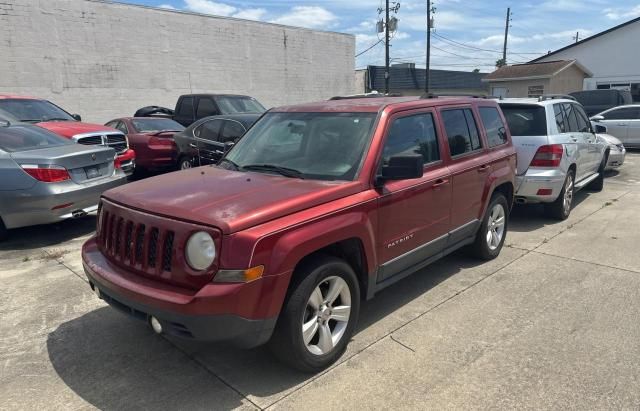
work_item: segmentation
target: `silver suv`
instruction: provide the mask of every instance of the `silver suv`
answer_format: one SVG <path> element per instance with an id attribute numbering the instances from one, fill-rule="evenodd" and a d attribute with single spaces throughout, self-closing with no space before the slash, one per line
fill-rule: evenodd
<path id="1" fill-rule="evenodd" d="M 516 203 L 544 203 L 546 212 L 549 216 L 563 220 L 569 216 L 575 191 L 587 187 L 596 191 L 602 190 L 604 179 L 604 171 L 609 151 L 609 147 L 596 137 L 583 107 L 573 99 L 556 96 L 543 96 L 539 98 L 504 99 L 499 102 L 509 126 L 517 153 Z"/>

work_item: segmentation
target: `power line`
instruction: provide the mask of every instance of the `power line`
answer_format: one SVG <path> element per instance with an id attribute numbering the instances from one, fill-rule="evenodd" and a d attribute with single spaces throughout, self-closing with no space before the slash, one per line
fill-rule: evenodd
<path id="1" fill-rule="evenodd" d="M 502 53 L 502 51 L 496 50 L 485 49 L 473 46 L 468 45 L 448 38 L 437 33 L 434 33 L 434 37 L 435 36 L 449 43 L 452 43 L 461 47 L 470 49 L 480 51 L 495 53 Z"/>
<path id="2" fill-rule="evenodd" d="M 384 41 L 384 39 L 380 39 L 380 40 L 372 45 L 366 49 L 355 55 L 356 58 L 367 52 L 372 49 L 376 46 Z"/>

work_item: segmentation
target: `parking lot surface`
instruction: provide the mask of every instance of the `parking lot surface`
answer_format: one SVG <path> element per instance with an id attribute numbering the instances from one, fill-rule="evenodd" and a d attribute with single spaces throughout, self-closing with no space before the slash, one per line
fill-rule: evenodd
<path id="1" fill-rule="evenodd" d="M 545 218 L 540 206 L 515 207 L 505 247 L 498 259 L 485 264 L 456 253 L 380 293 L 362 307 L 359 329 L 339 363 L 319 375 L 300 374 L 279 364 L 264 348 L 247 351 L 156 336 L 150 328 L 111 309 L 91 292 L 81 267 L 80 246 L 94 231 L 95 217 L 14 231 L 10 240 L 0 245 L 0 367 L 0 409 L 21 409 L 302 409 L 527 408 L 640 408 L 640 325 L 640 220 L 637 216 L 640 199 L 640 154 L 630 153 L 620 171 L 610 173 L 602 193 L 579 192 L 570 218 L 562 223 Z"/>

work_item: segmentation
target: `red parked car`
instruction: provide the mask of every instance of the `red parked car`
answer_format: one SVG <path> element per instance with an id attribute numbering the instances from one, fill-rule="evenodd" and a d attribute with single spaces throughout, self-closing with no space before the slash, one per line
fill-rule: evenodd
<path id="1" fill-rule="evenodd" d="M 183 131 L 185 127 L 171 119 L 165 118 L 126 117 L 112 120 L 106 123 L 106 126 L 117 129 L 127 136 L 130 146 L 136 153 L 136 171 L 159 171 L 176 169 L 177 165 L 177 147 L 173 137 L 175 133 Z"/>
<path id="2" fill-rule="evenodd" d="M 0 94 L 0 119 L 5 119 L 14 122 L 23 122 L 35 124 L 65 138 L 71 139 L 80 144 L 91 145 L 104 145 L 115 149 L 117 156 L 115 162 L 115 167 L 120 169 L 127 174 L 131 174 L 135 167 L 135 152 L 130 149 L 125 135 L 119 131 L 112 128 L 101 125 L 82 122 L 79 114 L 70 114 L 48 100 L 30 97 Z"/>
<path id="3" fill-rule="evenodd" d="M 103 196 L 96 235 L 84 244 L 81 257 L 92 289 L 109 304 L 133 316 L 149 322 L 155 331 L 197 340 L 227 340 L 249 348 L 268 342 L 276 356 L 294 367 L 314 372 L 330 365 L 344 352 L 355 328 L 362 299 L 372 299 L 377 292 L 463 246 L 482 259 L 496 258 L 505 240 L 514 191 L 516 157 L 504 117 L 495 101 L 469 98 L 437 98 L 421 99 L 413 97 L 340 100 L 278 108 L 265 113 L 217 165 L 158 176 L 108 191 Z"/>

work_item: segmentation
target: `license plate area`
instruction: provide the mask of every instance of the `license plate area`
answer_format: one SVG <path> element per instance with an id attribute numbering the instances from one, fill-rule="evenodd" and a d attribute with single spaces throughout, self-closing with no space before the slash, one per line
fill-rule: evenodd
<path id="1" fill-rule="evenodd" d="M 88 179 L 92 179 L 100 177 L 102 175 L 100 167 L 86 167 L 84 168 L 87 178 Z"/>

